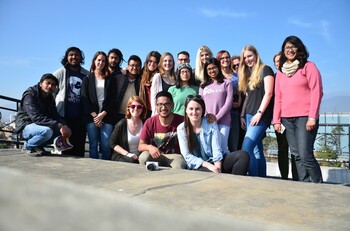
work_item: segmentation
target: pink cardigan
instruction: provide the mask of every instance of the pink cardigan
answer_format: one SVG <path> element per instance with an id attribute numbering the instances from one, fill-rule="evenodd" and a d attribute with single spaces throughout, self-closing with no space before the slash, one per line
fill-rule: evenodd
<path id="1" fill-rule="evenodd" d="M 280 71 L 277 72 L 275 83 L 275 100 L 273 118 L 273 124 L 277 123 L 281 123 L 281 117 L 294 117 L 307 116 L 310 118 L 318 119 L 320 106 L 323 93 L 322 81 L 320 73 L 316 66 L 313 62 L 307 62 L 303 68 L 298 70 L 293 76 L 289 77 Z"/>

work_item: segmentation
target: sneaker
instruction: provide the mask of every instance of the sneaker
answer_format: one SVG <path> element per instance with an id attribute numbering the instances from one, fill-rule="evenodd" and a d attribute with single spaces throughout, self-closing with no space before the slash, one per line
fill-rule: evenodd
<path id="1" fill-rule="evenodd" d="M 35 148 L 27 149 L 23 148 L 22 147 L 21 152 L 26 154 L 27 156 L 32 157 L 37 157 L 42 156 L 42 154 L 46 151 L 41 148 Z"/>

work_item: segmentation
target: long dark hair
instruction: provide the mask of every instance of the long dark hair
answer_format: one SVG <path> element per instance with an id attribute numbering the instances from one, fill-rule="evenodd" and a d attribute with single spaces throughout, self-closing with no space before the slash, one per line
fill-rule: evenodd
<path id="1" fill-rule="evenodd" d="M 224 82 L 225 77 L 224 76 L 222 73 L 220 65 L 220 63 L 216 58 L 212 58 L 208 60 L 207 60 L 204 66 L 204 81 L 202 85 L 199 87 L 203 88 L 212 83 L 213 83 L 213 81 L 208 74 L 207 67 L 211 64 L 217 66 L 219 72 L 217 77 L 216 78 L 216 79 L 219 84 Z"/>
<path id="2" fill-rule="evenodd" d="M 282 67 L 283 65 L 287 60 L 287 59 L 284 53 L 284 49 L 286 44 L 289 43 L 293 44 L 297 49 L 296 59 L 300 62 L 298 70 L 299 69 L 304 67 L 308 59 L 309 55 L 309 53 L 306 47 L 301 40 L 296 36 L 288 36 L 284 41 L 281 48 L 281 54 L 279 66 L 279 70 L 282 71 Z"/>
<path id="3" fill-rule="evenodd" d="M 81 59 L 80 61 L 80 65 L 84 65 L 85 61 L 84 62 L 85 58 L 84 54 L 79 48 L 75 47 L 69 47 L 66 51 L 64 56 L 61 61 L 61 63 L 64 67 L 65 66 L 68 64 L 68 58 L 67 60 L 69 52 L 73 51 L 77 51 L 80 55 Z"/>
<path id="4" fill-rule="evenodd" d="M 181 69 L 185 69 L 189 70 L 190 74 L 190 78 L 188 82 L 189 86 L 192 87 L 196 85 L 195 77 L 194 76 L 191 66 L 188 64 L 180 64 L 178 68 L 182 65 L 182 66 L 186 66 Z M 181 83 L 182 83 L 180 70 L 178 70 L 176 74 L 176 82 L 175 84 L 176 88 L 181 88 Z"/>
<path id="5" fill-rule="evenodd" d="M 196 147 L 196 136 L 193 130 L 193 127 L 186 113 L 186 110 L 189 102 L 194 101 L 201 105 L 202 109 L 202 118 L 204 117 L 205 113 L 206 110 L 204 100 L 199 96 L 195 96 L 191 95 L 187 97 L 185 104 L 185 113 L 184 124 L 188 146 L 189 151 L 192 152 Z M 193 96 L 192 97 L 192 98 L 189 97 Z"/>
<path id="6" fill-rule="evenodd" d="M 105 65 L 102 71 L 102 75 L 104 78 L 108 76 L 109 75 L 108 62 L 108 58 L 106 54 L 102 51 L 97 51 L 94 56 L 92 60 L 92 63 L 90 68 L 90 72 L 94 72 L 96 68 L 95 61 L 99 55 L 100 55 L 104 56 L 105 60 Z"/>

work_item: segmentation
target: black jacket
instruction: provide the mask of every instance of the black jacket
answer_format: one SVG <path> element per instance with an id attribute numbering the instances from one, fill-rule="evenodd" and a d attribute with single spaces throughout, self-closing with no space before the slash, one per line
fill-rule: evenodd
<path id="1" fill-rule="evenodd" d="M 40 125 L 49 127 L 55 131 L 59 130 L 57 123 L 66 124 L 62 118 L 58 114 L 54 98 L 51 94 L 47 98 L 42 97 L 41 90 L 39 84 L 29 88 L 23 93 L 20 105 L 20 107 L 16 116 L 15 122 L 16 126 L 15 132 L 20 133 L 24 129 L 26 125 L 33 123 Z"/>
<path id="2" fill-rule="evenodd" d="M 96 79 L 95 74 L 91 73 L 88 78 L 83 78 L 81 97 L 83 105 L 84 115 L 84 122 L 89 123 L 93 121 L 93 118 L 90 113 L 94 112 L 99 113 L 99 108 L 97 96 L 96 91 Z M 103 122 L 110 124 L 115 125 L 116 121 L 116 94 L 117 92 L 115 79 L 110 77 L 105 77 L 104 94 L 104 100 L 102 104 L 102 111 L 106 111 L 107 115 L 104 117 Z"/>

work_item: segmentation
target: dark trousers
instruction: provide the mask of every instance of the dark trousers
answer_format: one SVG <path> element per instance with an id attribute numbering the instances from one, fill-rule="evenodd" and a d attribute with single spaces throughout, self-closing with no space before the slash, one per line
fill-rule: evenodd
<path id="1" fill-rule="evenodd" d="M 289 147 L 288 142 L 286 136 L 286 132 L 283 133 L 283 134 L 275 132 L 277 140 L 278 148 L 278 164 L 282 180 L 283 179 L 288 179 L 289 169 Z M 296 167 L 294 155 L 291 155 L 291 161 L 292 179 L 295 181 L 299 181 L 299 179 Z"/>
<path id="2" fill-rule="evenodd" d="M 70 143 L 74 146 L 73 148 L 63 152 L 62 154 L 80 157 L 84 157 L 85 155 L 86 132 L 86 128 L 81 118 L 77 118 L 67 117 L 65 118 L 64 118 L 68 126 L 71 130 L 72 134 L 70 138 L 69 139 Z"/>
<path id="3" fill-rule="evenodd" d="M 228 154 L 224 155 L 222 162 L 222 172 L 224 173 L 228 173 L 236 175 L 247 175 L 249 168 L 250 158 L 248 153 L 244 151 L 240 150 L 239 151 L 235 151 Z"/>
<path id="4" fill-rule="evenodd" d="M 309 131 L 306 130 L 306 124 L 308 120 L 307 116 L 302 117 L 282 118 L 282 122 L 286 128 L 288 144 L 289 144 L 291 150 L 291 154 L 294 154 L 298 173 L 300 182 L 301 181 L 307 182 L 311 181 L 317 183 L 322 183 L 323 181 L 321 169 L 319 164 L 314 156 L 314 144 L 316 137 L 318 129 L 318 120 L 316 126 L 313 130 Z"/>

